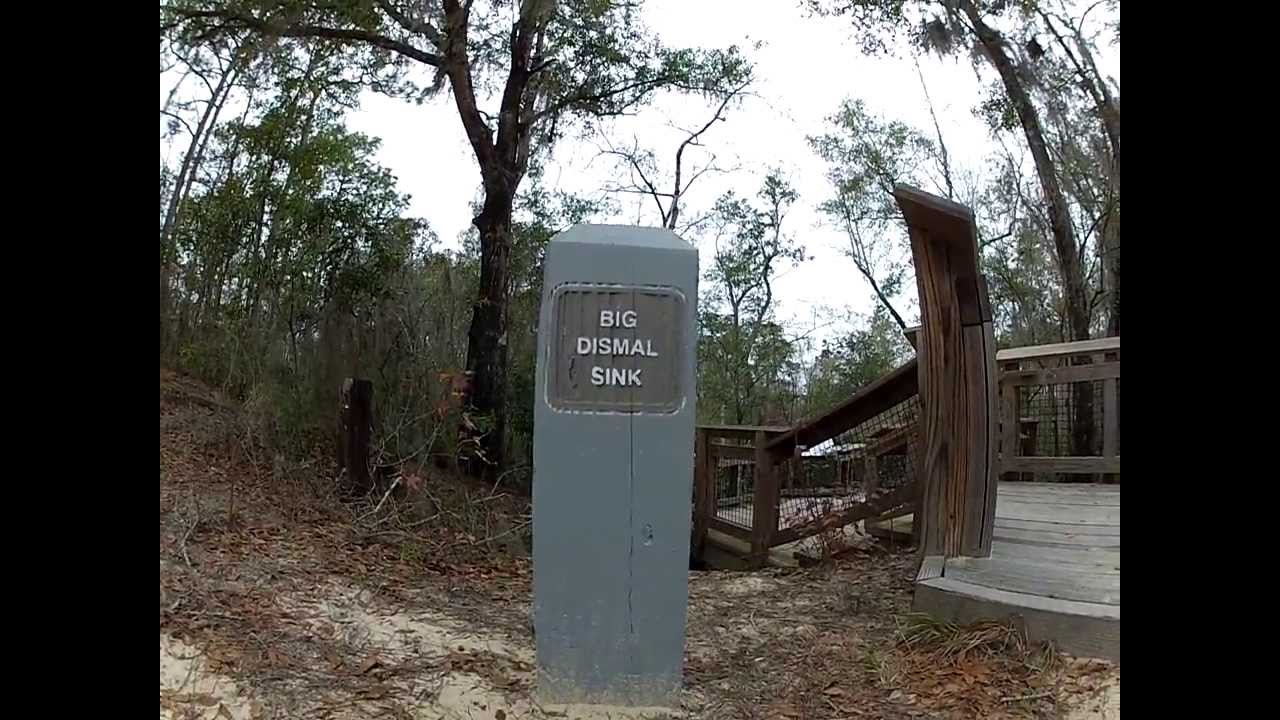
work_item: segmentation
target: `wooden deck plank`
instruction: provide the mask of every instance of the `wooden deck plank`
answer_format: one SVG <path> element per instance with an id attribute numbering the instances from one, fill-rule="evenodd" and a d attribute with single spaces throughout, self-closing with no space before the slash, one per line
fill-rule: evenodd
<path id="1" fill-rule="evenodd" d="M 946 563 L 943 576 L 987 587 L 1027 593 L 1050 598 L 1119 605 L 1120 580 L 1118 571 L 1106 573 L 1084 571 L 1078 566 L 1059 564 L 1021 562 L 1005 559 L 949 558 Z"/>
<path id="2" fill-rule="evenodd" d="M 1066 535 L 1059 533 L 1052 533 L 1002 528 L 998 524 L 995 529 L 994 540 L 1015 543 L 1019 543 L 1049 547 L 1095 547 L 1119 550 L 1120 546 L 1120 536 Z"/>
<path id="3" fill-rule="evenodd" d="M 1070 492 L 1083 495 L 1098 496 L 1111 494 L 1120 495 L 1120 485 L 1102 485 L 1094 483 L 1074 482 L 1044 482 L 1011 480 L 1000 482 L 1000 492 L 1012 491 L 1025 491 L 1040 494 L 1046 492 Z"/>
<path id="4" fill-rule="evenodd" d="M 1104 507 L 1120 507 L 1120 497 L 1118 493 L 1110 494 L 1103 493 L 1095 494 L 1071 493 L 1060 493 L 1052 491 L 1040 492 L 1018 490 L 1012 491 L 1001 489 L 998 496 L 1008 501 L 1048 503 L 1054 505 L 1078 505 Z"/>
<path id="5" fill-rule="evenodd" d="M 1036 497 L 1068 497 L 1080 499 L 1088 498 L 1114 501 L 1119 499 L 1120 491 L 1108 489 L 1119 485 L 1106 486 L 1059 483 L 1005 482 L 1000 486 L 1000 493 L 1012 495 L 1028 495 Z M 1109 488 L 1102 490 L 1095 490 L 1087 489 L 1096 487 Z"/>
<path id="6" fill-rule="evenodd" d="M 1006 558 L 1012 560 L 1087 566 L 1102 566 L 1119 569 L 1120 561 L 1120 550 L 1093 546 L 1054 547 L 1014 542 L 1000 542 L 993 545 L 992 558 Z"/>
<path id="7" fill-rule="evenodd" d="M 987 558 L 952 558 L 945 561 L 941 577 L 929 577 L 936 569 L 921 575 L 916 583 L 915 609 L 957 622 L 1020 616 L 1032 641 L 1050 640 L 1067 653 L 1119 660 L 1120 552 L 1119 485 L 1025 483 L 1001 483 L 999 491 L 991 556 Z"/>
<path id="8" fill-rule="evenodd" d="M 997 528 L 1015 529 L 1051 533 L 1061 533 L 1065 535 L 1089 535 L 1120 536 L 1119 524 L 1089 524 L 1069 522 L 1058 522 L 1012 518 L 997 516 L 995 523 Z"/>
<path id="9" fill-rule="evenodd" d="M 1003 556 L 984 558 L 952 558 L 947 566 L 983 574 L 1016 576 L 1032 580 L 1045 580 L 1049 582 L 1079 582 L 1086 586 L 1118 591 L 1120 571 L 1115 565 L 1059 562 L 1047 563 L 1040 560 Z"/>
<path id="10" fill-rule="evenodd" d="M 1029 502 L 1049 502 L 1055 505 L 1094 505 L 1106 507 L 1120 507 L 1120 492 L 1103 492 L 1089 493 L 1069 491 L 1054 491 L 1050 488 L 1045 491 L 1032 491 L 1032 489 L 1010 489 L 1000 488 L 1000 496 L 1009 500 Z"/>
<path id="11" fill-rule="evenodd" d="M 1016 575 L 1033 579 L 1040 578 L 1055 582 L 1079 580 L 1085 583 L 1107 588 L 1119 588 L 1119 571 L 1115 563 L 1064 562 L 1060 561 L 1046 562 L 1042 559 L 1002 555 L 985 558 L 974 558 L 970 557 L 952 558 L 948 561 L 948 566 L 976 572 Z"/>
<path id="12" fill-rule="evenodd" d="M 1113 502 L 1102 499 L 1083 498 L 1079 499 L 1065 498 L 1054 498 L 1050 497 L 1038 498 L 1031 496 L 1008 495 L 1003 493 L 999 495 L 1008 503 L 1033 504 L 1052 509 L 1057 509 L 1061 512 L 1073 512 L 1077 508 L 1085 508 L 1108 509 L 1118 511 L 1120 505 L 1118 501 Z"/>
<path id="13" fill-rule="evenodd" d="M 1089 355 L 1099 352 L 1118 352 L 1120 348 L 1120 336 L 1114 336 L 1083 341 L 1020 347 L 1001 350 L 996 353 L 996 361 L 1002 363 L 1016 360 L 1037 359 L 1075 355 Z"/>
<path id="14" fill-rule="evenodd" d="M 1047 503 L 1018 502 L 1007 498 L 998 503 L 996 518 L 1004 519 L 1084 525 L 1100 525 L 1118 527 L 1120 523 L 1120 507 L 1084 505 L 1066 505 Z"/>
<path id="15" fill-rule="evenodd" d="M 982 571 L 965 568 L 952 568 L 949 562 L 943 576 L 960 581 L 995 589 L 1024 593 L 1046 598 L 1070 600 L 1081 602 L 1112 605 L 1120 605 L 1120 594 L 1117 579 L 1115 588 L 1104 582 L 1090 582 L 1081 577 L 1069 577 L 1065 576 L 1051 577 L 1040 576 L 1030 577 L 1011 572 L 1007 569 Z"/>
<path id="16" fill-rule="evenodd" d="M 707 543 L 727 552 L 732 556 L 740 559 L 749 558 L 751 554 L 751 543 L 747 540 L 737 538 L 713 528 L 708 530 Z M 800 566 L 794 557 L 793 553 L 777 549 L 770 549 L 765 558 L 765 563 L 770 566 L 784 568 L 794 568 Z"/>
<path id="17" fill-rule="evenodd" d="M 945 564 L 945 557 L 938 555 L 933 556 L 926 556 L 922 561 L 917 577 L 918 582 L 935 578 L 942 577 Z"/>
<path id="18" fill-rule="evenodd" d="M 869 535 L 896 542 L 908 543 L 913 539 L 914 531 L 913 514 L 908 513 L 894 518 L 881 520 L 866 520 L 864 526 L 865 530 Z"/>
<path id="19" fill-rule="evenodd" d="M 1002 456 L 1000 461 L 1002 469 L 1012 472 L 1035 473 L 1089 474 L 1098 472 L 1113 473 L 1121 473 L 1120 456 L 1111 457 L 1077 456 L 1069 457 L 1023 456 Z"/>

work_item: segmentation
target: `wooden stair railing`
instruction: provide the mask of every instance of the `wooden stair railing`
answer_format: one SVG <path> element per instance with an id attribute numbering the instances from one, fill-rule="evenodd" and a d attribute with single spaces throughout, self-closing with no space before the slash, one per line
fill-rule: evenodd
<path id="1" fill-rule="evenodd" d="M 912 360 L 864 388 L 834 408 L 789 428 L 741 426 L 698 426 L 696 438 L 694 552 L 700 552 L 711 529 L 750 543 L 752 560 L 762 561 L 770 548 L 865 519 L 899 515 L 909 512 L 919 493 L 913 478 L 894 488 L 868 488 L 863 499 L 818 517 L 788 524 L 781 522 L 782 487 L 788 466 L 803 471 L 803 451 L 863 427 L 864 453 L 900 454 L 918 451 L 918 420 L 911 404 L 908 417 L 876 434 L 871 431 L 873 421 L 917 397 L 918 377 L 916 362 Z M 743 465 L 750 465 L 753 472 L 749 526 L 741 514 L 736 523 L 723 517 L 716 479 L 718 469 L 737 473 Z M 914 457 L 908 466 L 919 467 L 919 460 Z M 810 494 L 822 494 L 809 487 Z M 793 492 L 804 495 L 804 488 Z"/>
<path id="2" fill-rule="evenodd" d="M 907 332 L 918 357 L 869 385 L 829 411 L 776 434 L 764 428 L 739 428 L 732 431 L 745 440 L 731 452 L 743 461 L 750 459 L 754 472 L 750 526 L 722 521 L 715 498 L 716 458 L 730 452 L 718 450 L 710 429 L 699 429 L 695 542 L 703 541 L 708 528 L 721 528 L 750 540 L 752 558 L 762 560 L 769 547 L 916 505 L 913 530 L 919 534 L 921 549 L 928 555 L 989 555 L 993 527 L 996 490 L 996 363 L 991 311 L 985 281 L 978 269 L 976 230 L 971 209 L 908 186 L 896 185 L 893 193 L 908 225 L 921 308 L 921 326 Z M 915 450 L 908 439 L 906 482 L 896 488 L 882 490 L 874 476 L 863 486 L 862 499 L 816 517 L 779 527 L 783 467 L 804 469 L 804 451 L 877 422 L 908 403 L 910 417 L 893 424 L 915 426 Z M 858 449 L 866 450 L 875 440 L 867 436 Z"/>

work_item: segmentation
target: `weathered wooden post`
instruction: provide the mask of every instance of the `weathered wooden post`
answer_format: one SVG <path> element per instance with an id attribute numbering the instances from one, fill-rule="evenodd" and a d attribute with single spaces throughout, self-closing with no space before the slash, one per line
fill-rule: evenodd
<path id="1" fill-rule="evenodd" d="M 370 491 L 373 485 L 368 466 L 372 428 L 372 406 L 373 386 L 371 380 L 347 378 L 343 383 L 340 395 L 341 436 L 339 440 L 339 465 L 346 470 L 348 487 L 354 492 L 363 494 Z"/>
<path id="2" fill-rule="evenodd" d="M 917 337 L 923 464 L 920 475 L 924 497 L 914 520 L 924 556 L 989 556 L 994 523 L 997 483 L 994 468 L 996 433 L 996 393 L 995 346 L 991 312 L 984 280 L 978 270 L 976 230 L 970 208 L 905 185 L 897 185 L 894 194 L 908 225 L 919 293 L 922 325 Z"/>
<path id="3" fill-rule="evenodd" d="M 694 497 L 693 528 L 691 542 L 691 560 L 702 555 L 709 529 L 708 520 L 715 512 L 715 469 L 710 433 L 705 429 L 696 429 L 695 449 Z"/>
<path id="4" fill-rule="evenodd" d="M 578 225 L 554 237 L 547 248 L 537 359 L 533 487 L 534 603 L 539 698 L 540 702 L 675 707 L 681 683 L 686 611 L 694 450 L 697 251 L 670 231 L 635 227 Z"/>
<path id="5" fill-rule="evenodd" d="M 756 567 L 762 567 L 766 564 L 773 537 L 777 530 L 780 492 L 780 468 L 776 458 L 767 450 L 768 436 L 764 430 L 756 430 L 754 437 L 754 469 L 752 507 L 751 564 Z"/>

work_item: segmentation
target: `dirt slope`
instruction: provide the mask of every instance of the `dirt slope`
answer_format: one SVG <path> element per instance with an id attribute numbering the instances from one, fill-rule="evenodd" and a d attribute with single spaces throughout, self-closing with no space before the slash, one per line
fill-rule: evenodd
<path id="1" fill-rule="evenodd" d="M 390 541 L 353 530 L 353 510 L 328 496 L 328 462 L 290 463 L 263 451 L 231 402 L 197 382 L 162 370 L 160 380 L 160 718 L 409 718 L 418 719 L 626 717 L 629 713 L 609 708 L 540 709 L 531 698 L 534 659 L 528 621 L 529 561 L 493 552 L 454 530 L 424 522 L 411 539 Z M 910 552 L 869 543 L 828 568 L 746 574 L 691 573 L 685 692 L 678 716 L 702 718 L 760 718 L 1065 717 L 1118 718 L 1118 671 L 1099 664 L 1066 664 L 1051 672 L 1009 669 L 1014 663 L 978 654 L 944 663 L 896 646 L 897 621 L 909 610 L 913 561 Z M 423 492 L 444 496 L 451 478 L 423 478 Z"/>

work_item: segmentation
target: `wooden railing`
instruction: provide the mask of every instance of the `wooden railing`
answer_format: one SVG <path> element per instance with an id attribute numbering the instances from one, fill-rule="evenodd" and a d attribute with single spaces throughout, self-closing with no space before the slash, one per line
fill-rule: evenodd
<path id="1" fill-rule="evenodd" d="M 918 377 L 914 360 L 860 391 L 831 410 L 792 427 L 702 425 L 697 428 L 693 538 L 694 551 L 699 553 L 710 529 L 750 544 L 752 557 L 760 562 L 771 548 L 865 519 L 887 519 L 909 513 L 918 495 L 914 469 L 919 465 Z M 820 445 L 826 449 L 821 455 L 807 457 L 805 452 Z"/>
<path id="2" fill-rule="evenodd" d="M 786 427 L 740 426 L 734 425 L 699 425 L 696 430 L 695 447 L 694 516 L 692 542 L 695 554 L 700 554 L 709 530 L 715 530 L 756 546 L 756 538 L 765 536 L 764 527 L 776 526 L 778 488 L 772 477 L 767 475 L 762 479 L 756 467 L 769 464 L 758 462 L 769 440 L 788 431 Z M 720 475 L 726 475 L 725 482 L 720 482 Z"/>
<path id="3" fill-rule="evenodd" d="M 701 426 L 696 439 L 694 547 L 699 550 L 711 529 L 749 543 L 752 559 L 762 563 L 769 548 L 867 519 L 915 511 L 913 530 L 926 557 L 989 556 L 994 527 L 997 474 L 1105 474 L 1119 480 L 1119 337 L 995 352 L 994 328 L 985 280 L 980 274 L 973 214 L 969 208 L 900 184 L 893 191 L 908 226 L 921 301 L 922 325 L 907 332 L 918 358 L 864 388 L 835 408 L 790 428 Z M 796 496 L 812 500 L 808 517 L 784 511 Z M 899 483 L 885 483 L 881 466 L 897 457 Z M 812 480 L 821 447 L 821 463 L 835 468 L 825 481 Z M 1063 427 L 1071 453 L 1063 456 Z"/>
<path id="4" fill-rule="evenodd" d="M 1002 479 L 1031 479 L 1035 476 L 1064 475 L 1096 475 L 1107 481 L 1117 481 L 1120 470 L 1120 337 L 1113 337 L 1083 341 L 1008 349 L 997 352 L 1000 400 L 999 467 Z"/>

